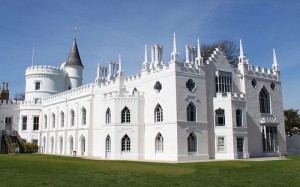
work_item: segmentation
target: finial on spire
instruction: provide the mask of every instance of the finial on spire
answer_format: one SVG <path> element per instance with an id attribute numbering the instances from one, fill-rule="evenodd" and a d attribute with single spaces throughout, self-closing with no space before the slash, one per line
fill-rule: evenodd
<path id="1" fill-rule="evenodd" d="M 75 26 L 73 30 L 74 34 L 74 39 L 76 39 L 76 35 L 78 30 L 79 29 Z"/>
<path id="2" fill-rule="evenodd" d="M 122 71 L 122 65 L 121 58 L 121 54 L 119 54 L 119 70 Z"/>
<path id="3" fill-rule="evenodd" d="M 201 53 L 200 44 L 200 40 L 198 37 L 197 42 L 197 57 L 200 58 L 201 58 Z"/>
<path id="4" fill-rule="evenodd" d="M 144 58 L 144 63 L 147 64 L 148 62 L 147 48 L 147 45 L 145 44 Z"/>
<path id="5" fill-rule="evenodd" d="M 174 31 L 173 38 L 173 53 L 177 53 L 176 40 L 176 35 Z"/>
<path id="6" fill-rule="evenodd" d="M 243 58 L 244 57 L 244 53 L 243 49 L 242 40 L 240 38 L 240 57 Z"/>
<path id="7" fill-rule="evenodd" d="M 176 41 L 176 35 L 174 31 L 173 40 L 173 50 L 171 54 L 171 61 L 173 61 L 173 62 L 177 60 L 179 57 L 179 53 L 177 52 Z"/>
<path id="8" fill-rule="evenodd" d="M 273 63 L 274 65 L 278 65 L 276 54 L 274 47 L 273 49 Z"/>

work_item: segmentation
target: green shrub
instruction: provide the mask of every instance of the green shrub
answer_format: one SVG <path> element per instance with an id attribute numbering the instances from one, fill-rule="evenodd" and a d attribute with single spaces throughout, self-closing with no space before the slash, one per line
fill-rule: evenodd
<path id="1" fill-rule="evenodd" d="M 28 142 L 26 142 L 25 145 L 25 153 L 31 153 L 38 152 L 38 146 L 35 144 Z"/>

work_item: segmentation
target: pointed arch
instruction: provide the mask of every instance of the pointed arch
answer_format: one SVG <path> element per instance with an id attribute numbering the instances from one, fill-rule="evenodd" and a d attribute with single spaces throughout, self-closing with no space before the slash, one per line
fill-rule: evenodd
<path id="1" fill-rule="evenodd" d="M 261 113 L 270 113 L 270 101 L 269 94 L 266 88 L 264 87 L 263 87 L 260 92 L 259 95 L 260 112 Z"/>
<path id="2" fill-rule="evenodd" d="M 47 116 L 45 113 L 44 118 L 44 128 L 47 129 L 47 119 L 48 121 Z"/>
<path id="3" fill-rule="evenodd" d="M 65 116 L 65 115 L 63 111 L 61 111 L 60 114 L 60 121 L 61 127 L 64 127 L 64 123 L 65 119 L 64 120 Z"/>
<path id="4" fill-rule="evenodd" d="M 158 152 L 163 152 L 164 150 L 164 141 L 163 137 L 160 132 L 156 135 L 155 140 L 155 150 Z"/>
<path id="5" fill-rule="evenodd" d="M 42 152 L 45 153 L 46 153 L 46 137 L 44 135 L 43 140 L 43 145 Z"/>
<path id="6" fill-rule="evenodd" d="M 72 155 L 74 150 L 74 140 L 72 135 L 70 136 L 69 137 L 69 149 L 70 155 Z"/>
<path id="7" fill-rule="evenodd" d="M 108 134 L 105 141 L 106 148 L 106 152 L 110 152 L 111 150 L 111 138 L 109 134 Z"/>
<path id="8" fill-rule="evenodd" d="M 192 132 L 191 132 L 188 137 L 187 139 L 188 151 L 189 152 L 196 152 L 197 150 L 197 139 L 196 135 Z"/>
<path id="9" fill-rule="evenodd" d="M 80 147 L 81 155 L 83 156 L 85 154 L 86 150 L 86 141 L 84 136 L 82 134 L 80 137 Z"/>
<path id="10" fill-rule="evenodd" d="M 59 141 L 59 153 L 62 154 L 63 154 L 63 138 L 64 137 L 60 136 Z"/>
<path id="11" fill-rule="evenodd" d="M 131 149 L 131 145 L 130 138 L 126 133 L 121 140 L 121 151 L 130 151 Z"/>
<path id="12" fill-rule="evenodd" d="M 56 122 L 55 118 L 55 114 L 53 112 L 51 118 L 52 116 L 52 128 L 55 128 L 55 122 Z"/>
<path id="13" fill-rule="evenodd" d="M 121 112 L 121 123 L 130 123 L 130 111 L 126 105 Z"/>
<path id="14" fill-rule="evenodd" d="M 163 110 L 160 104 L 157 104 L 154 111 L 155 115 L 155 122 L 162 122 L 163 120 Z"/>
<path id="15" fill-rule="evenodd" d="M 85 107 L 82 107 L 81 112 L 82 116 L 81 117 L 82 125 L 86 125 L 87 112 L 86 111 Z"/>
<path id="16" fill-rule="evenodd" d="M 109 107 L 108 107 L 106 111 L 106 115 L 105 113 L 106 119 L 105 117 L 106 121 L 105 119 L 106 124 L 110 124 L 111 122 L 111 111 Z"/>
<path id="17" fill-rule="evenodd" d="M 51 147 L 51 151 L 50 149 L 51 154 L 54 154 L 54 139 L 53 135 L 50 139 Z"/>
<path id="18" fill-rule="evenodd" d="M 194 102 L 190 102 L 188 106 L 187 107 L 187 121 L 196 121 L 196 108 L 194 104 L 192 103 Z"/>
<path id="19" fill-rule="evenodd" d="M 70 118 L 71 126 L 74 126 L 75 124 L 75 113 L 73 109 L 71 109 L 70 112 Z"/>

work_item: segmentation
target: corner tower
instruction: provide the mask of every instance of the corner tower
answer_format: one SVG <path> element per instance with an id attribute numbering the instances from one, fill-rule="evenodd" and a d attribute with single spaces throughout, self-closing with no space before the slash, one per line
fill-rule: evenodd
<path id="1" fill-rule="evenodd" d="M 68 78 L 67 77 L 66 88 L 68 90 L 78 87 L 82 85 L 82 79 L 83 81 L 82 75 L 82 71 L 84 67 L 81 61 L 81 60 L 77 45 L 76 38 L 74 38 L 73 44 L 67 60 L 64 65 L 64 68 L 67 74 Z"/>

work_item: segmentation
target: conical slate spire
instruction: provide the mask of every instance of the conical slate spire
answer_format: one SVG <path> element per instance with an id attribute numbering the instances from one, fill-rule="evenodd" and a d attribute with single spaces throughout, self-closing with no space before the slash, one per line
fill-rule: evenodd
<path id="1" fill-rule="evenodd" d="M 76 40 L 76 38 L 75 38 L 73 43 L 72 48 L 70 52 L 67 60 L 65 66 L 79 66 L 83 67 L 83 65 L 81 61 L 80 55 L 79 54 L 77 45 Z"/>

